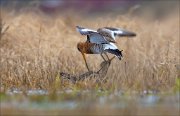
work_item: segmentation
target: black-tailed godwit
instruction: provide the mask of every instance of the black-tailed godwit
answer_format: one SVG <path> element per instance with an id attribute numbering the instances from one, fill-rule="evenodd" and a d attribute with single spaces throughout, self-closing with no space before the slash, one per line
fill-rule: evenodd
<path id="1" fill-rule="evenodd" d="M 106 54 L 107 52 L 113 54 L 119 58 L 119 60 L 121 60 L 122 54 L 122 50 L 120 51 L 116 45 L 113 43 L 116 43 L 115 38 L 117 36 L 128 36 L 126 37 L 136 36 L 136 34 L 132 32 L 127 31 L 123 29 L 114 28 L 110 27 L 99 28 L 97 31 L 85 28 L 78 26 L 76 26 L 78 32 L 80 32 L 80 34 L 88 36 L 87 37 L 87 41 L 85 42 L 79 42 L 77 45 L 78 50 L 81 52 L 87 68 L 89 72 L 90 70 L 87 63 L 86 59 L 85 54 L 101 54 L 101 56 L 106 62 L 106 60 L 103 55 L 103 53 L 105 54 L 109 61 L 109 58 L 107 54 Z"/>

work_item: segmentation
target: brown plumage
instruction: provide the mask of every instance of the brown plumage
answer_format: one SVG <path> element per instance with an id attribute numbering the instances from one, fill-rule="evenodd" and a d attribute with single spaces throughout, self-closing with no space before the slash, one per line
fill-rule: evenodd
<path id="1" fill-rule="evenodd" d="M 87 63 L 85 55 L 85 53 L 88 54 L 93 54 L 93 53 L 90 48 L 92 47 L 94 43 L 92 43 L 85 41 L 87 42 L 80 42 L 77 44 L 77 48 L 81 53 L 85 62 L 87 68 L 89 72 L 90 70 Z"/>
<path id="2" fill-rule="evenodd" d="M 83 42 L 79 42 L 77 45 L 78 50 L 82 53 L 91 54 L 93 54 L 93 52 L 90 48 L 94 46 L 95 44 L 96 43 Z"/>

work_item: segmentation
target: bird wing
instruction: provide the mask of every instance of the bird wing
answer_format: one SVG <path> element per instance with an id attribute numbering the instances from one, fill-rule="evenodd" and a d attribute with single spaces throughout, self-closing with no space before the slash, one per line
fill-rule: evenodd
<path id="1" fill-rule="evenodd" d="M 86 28 L 80 27 L 81 26 L 76 26 L 77 31 L 81 33 L 79 34 L 86 35 L 87 35 L 87 41 L 93 43 L 100 44 L 105 43 L 109 43 L 102 35 L 97 32 L 97 31 Z"/>
<path id="2" fill-rule="evenodd" d="M 114 33 L 114 37 L 117 36 L 121 36 L 119 37 L 126 36 L 128 37 L 135 36 L 137 35 L 133 32 L 128 31 L 124 29 L 118 28 L 108 27 L 104 27 L 105 29 L 110 30 L 113 35 Z"/>
<path id="3" fill-rule="evenodd" d="M 133 32 L 128 31 L 123 29 L 110 27 L 102 27 L 104 28 L 100 28 L 96 31 L 99 33 L 107 39 L 107 41 L 111 42 L 116 43 L 115 38 L 117 36 L 124 37 L 122 36 L 132 37 L 130 36 L 135 36 L 137 35 Z"/>
<path id="4" fill-rule="evenodd" d="M 84 35 L 90 35 L 92 33 L 98 32 L 97 31 L 86 28 L 80 27 L 81 26 L 76 26 L 77 31 L 81 34 Z"/>
<path id="5" fill-rule="evenodd" d="M 97 31 L 98 33 L 105 37 L 107 41 L 111 42 L 116 43 L 115 40 L 114 32 L 108 29 L 104 28 L 99 28 Z"/>
<path id="6" fill-rule="evenodd" d="M 104 52 L 105 51 L 109 53 L 113 54 L 119 58 L 121 61 L 122 56 L 123 58 L 122 51 L 119 50 L 115 44 L 110 42 L 109 44 L 103 44 L 104 48 Z"/>
<path id="7" fill-rule="evenodd" d="M 90 43 L 103 44 L 108 43 L 110 42 L 106 40 L 101 34 L 97 33 L 92 33 L 89 35 L 87 35 L 87 41 L 92 42 Z"/>

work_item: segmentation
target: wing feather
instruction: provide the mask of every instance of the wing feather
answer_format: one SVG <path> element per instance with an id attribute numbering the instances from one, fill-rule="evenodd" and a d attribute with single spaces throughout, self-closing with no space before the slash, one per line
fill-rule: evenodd
<path id="1" fill-rule="evenodd" d="M 89 35 L 93 33 L 97 32 L 97 31 L 86 28 L 80 27 L 81 26 L 76 26 L 77 31 L 81 34 L 84 35 Z"/>
<path id="2" fill-rule="evenodd" d="M 110 42 L 106 40 L 101 34 L 97 33 L 93 33 L 89 35 L 88 36 L 89 40 L 88 41 L 92 43 L 101 44 L 108 43 Z"/>
<path id="3" fill-rule="evenodd" d="M 131 36 L 135 36 L 137 35 L 133 32 L 128 31 L 124 29 L 118 28 L 108 27 L 104 27 L 104 28 L 109 30 L 113 32 L 114 34 L 114 36 L 121 36 L 119 37 L 124 36 L 130 37 Z"/>
<path id="4" fill-rule="evenodd" d="M 114 32 L 108 29 L 104 28 L 99 28 L 97 31 L 98 33 L 105 37 L 106 40 L 110 42 L 116 43 L 115 40 Z"/>

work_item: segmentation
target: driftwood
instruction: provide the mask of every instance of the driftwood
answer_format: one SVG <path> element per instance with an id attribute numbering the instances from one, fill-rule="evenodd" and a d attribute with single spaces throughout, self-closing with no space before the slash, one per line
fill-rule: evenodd
<path id="1" fill-rule="evenodd" d="M 111 63 L 112 59 L 114 59 L 114 57 L 112 58 L 107 61 L 103 61 L 100 65 L 100 69 L 97 71 L 89 71 L 79 75 L 72 75 L 68 73 L 62 72 L 60 72 L 60 75 L 62 79 L 67 79 L 71 81 L 73 83 L 75 83 L 79 81 L 82 81 L 88 78 L 90 79 L 93 78 L 97 78 L 98 80 L 100 79 L 104 79 L 104 78 L 106 75 L 109 67 Z"/>

